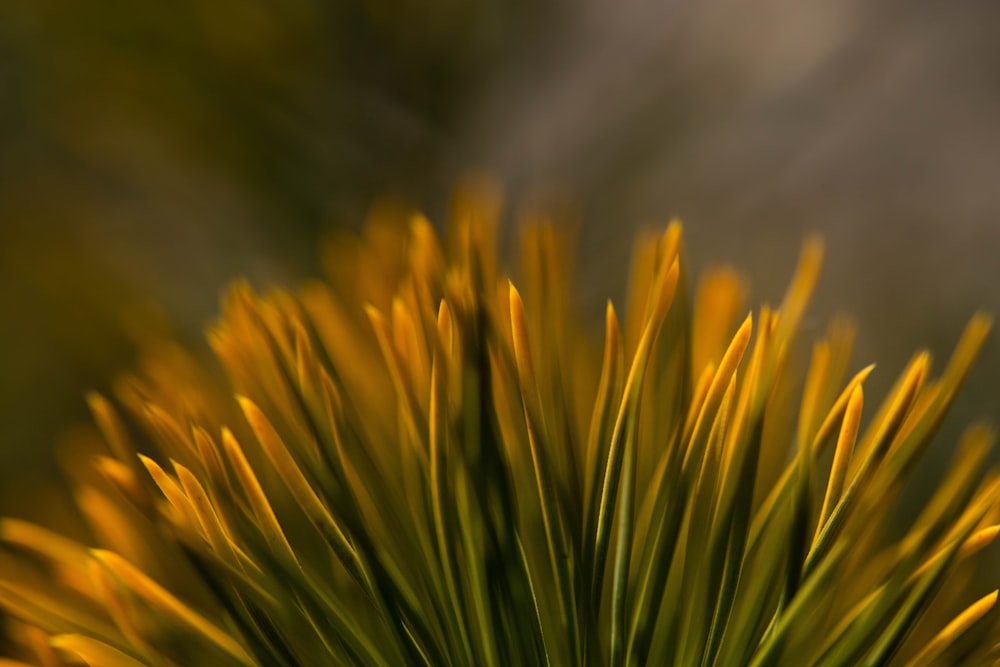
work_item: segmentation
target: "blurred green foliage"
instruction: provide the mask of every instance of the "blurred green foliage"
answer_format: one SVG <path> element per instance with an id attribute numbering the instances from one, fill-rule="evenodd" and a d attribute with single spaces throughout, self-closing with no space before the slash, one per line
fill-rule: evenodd
<path id="1" fill-rule="evenodd" d="M 505 49 L 545 6 L 535 2 L 415 2 L 291 0 L 178 0 L 170 3 L 90 2 L 15 0 L 0 4 L 0 430 L 0 504 L 22 496 L 19 483 L 51 459 L 51 445 L 66 426 L 84 415 L 83 390 L 105 387 L 113 373 L 130 363 L 135 328 L 163 327 L 151 304 L 161 305 L 184 340 L 200 344 L 201 329 L 215 311 L 220 288 L 238 274 L 269 281 L 311 272 L 319 258 L 314 246 L 322 231 L 340 225 L 358 225 L 374 196 L 391 192 L 417 201 L 445 188 L 452 178 L 454 146 L 450 136 L 456 118 Z"/>

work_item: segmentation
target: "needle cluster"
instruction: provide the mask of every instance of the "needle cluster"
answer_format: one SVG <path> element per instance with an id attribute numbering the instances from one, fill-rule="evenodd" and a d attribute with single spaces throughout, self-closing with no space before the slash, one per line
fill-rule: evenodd
<path id="1" fill-rule="evenodd" d="M 742 317 L 744 285 L 731 271 L 711 271 L 689 296 L 679 225 L 636 245 L 624 318 L 607 306 L 603 345 L 589 339 L 570 309 L 570 261 L 551 226 L 538 225 L 524 231 L 520 288 L 499 272 L 494 245 L 498 207 L 483 198 L 458 203 L 445 249 L 428 222 L 373 219 L 360 237 L 340 238 L 327 258 L 330 280 L 260 296 L 241 283 L 231 290 L 209 340 L 228 377 L 228 389 L 170 347 L 151 354 L 141 372 L 119 383 L 115 398 L 88 397 L 106 448 L 74 493 L 93 539 L 85 545 L 19 519 L 0 521 L 0 601 L 19 660 L 42 665 L 146 666 L 465 665 L 688 665 L 696 667 L 984 664 L 997 659 L 991 616 L 996 591 L 969 606 L 965 582 L 971 559 L 998 534 L 1000 477 L 986 470 L 993 431 L 973 425 L 957 446 L 954 463 L 911 526 L 889 526 L 900 489 L 941 422 L 988 333 L 988 318 L 974 316 L 940 374 L 933 377 L 928 353 L 915 354 L 883 401 L 870 402 L 864 387 L 872 366 L 851 372 L 852 326 L 835 320 L 805 363 L 800 326 L 821 264 L 821 246 L 808 242 L 782 304 Z"/>

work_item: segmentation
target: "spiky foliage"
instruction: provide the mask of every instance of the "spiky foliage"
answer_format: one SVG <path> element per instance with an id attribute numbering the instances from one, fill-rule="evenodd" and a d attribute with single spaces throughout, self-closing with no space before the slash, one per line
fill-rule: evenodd
<path id="1" fill-rule="evenodd" d="M 685 292 L 679 225 L 637 245 L 624 324 L 608 304 L 603 354 L 571 316 L 567 257 L 551 227 L 530 227 L 524 235 L 523 294 L 497 272 L 493 243 L 498 207 L 483 199 L 458 203 L 446 253 L 428 222 L 417 217 L 407 229 L 375 219 L 360 239 L 340 239 L 328 261 L 332 282 L 259 297 L 243 284 L 233 289 L 209 338 L 233 386 L 223 390 L 169 347 L 149 357 L 143 373 L 120 384 L 118 405 L 95 395 L 89 399 L 107 447 L 75 495 L 93 534 L 93 549 L 17 519 L 4 520 L 0 601 L 11 616 L 9 636 L 42 665 L 319 665 L 766 665 L 947 664 L 986 659 L 993 643 L 980 620 L 993 607 L 995 592 L 963 611 L 965 560 L 995 537 L 1000 481 L 983 473 L 992 435 L 984 426 L 969 429 L 943 482 L 902 538 L 885 528 L 901 485 L 940 423 L 990 327 L 981 315 L 972 320 L 940 377 L 931 381 L 929 354 L 916 354 L 878 409 L 863 417 L 865 369 L 849 375 L 853 329 L 836 321 L 804 365 L 796 355 L 799 326 L 820 267 L 820 246 L 809 242 L 781 306 L 738 321 L 744 286 L 727 270 L 707 275 L 690 303 Z"/>

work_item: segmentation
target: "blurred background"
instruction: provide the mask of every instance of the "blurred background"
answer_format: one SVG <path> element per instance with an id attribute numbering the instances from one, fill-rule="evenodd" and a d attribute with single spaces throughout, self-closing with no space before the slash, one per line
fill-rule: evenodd
<path id="1" fill-rule="evenodd" d="M 942 365 L 966 320 L 978 307 L 1000 313 L 1000 4 L 992 0 L 760 0 L 333 0 L 175 0 L 164 4 L 116 0 L 6 0 L 0 4 L 0 510 L 6 513 L 54 472 L 52 448 L 66 428 L 86 417 L 84 391 L 103 388 L 133 361 L 135 331 L 168 320 L 176 335 L 204 355 L 203 327 L 216 313 L 219 291 L 235 276 L 249 276 L 257 285 L 288 284 L 318 272 L 318 242 L 331 228 L 357 226 L 378 196 L 400 196 L 441 221 L 453 183 L 472 168 L 497 175 L 514 203 L 549 198 L 571 203 L 579 218 L 580 308 L 598 314 L 605 299 L 622 293 L 634 230 L 682 217 L 693 265 L 730 262 L 753 280 L 752 302 L 779 300 L 804 236 L 815 231 L 827 239 L 827 263 L 809 323 L 818 333 L 833 313 L 852 313 L 862 325 L 856 367 L 879 362 L 870 385 L 881 395 L 917 346 L 928 346 Z M 1000 419 L 1000 346 L 995 335 L 931 456 L 945 459 L 961 426 L 974 416 Z M 928 465 L 917 474 L 931 480 L 940 466 Z"/>

